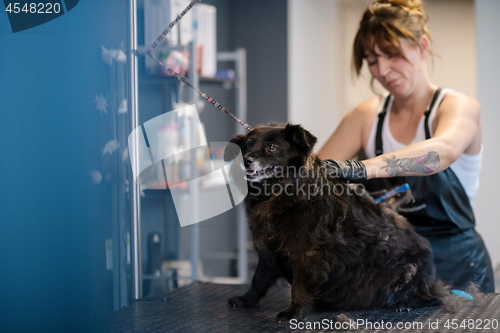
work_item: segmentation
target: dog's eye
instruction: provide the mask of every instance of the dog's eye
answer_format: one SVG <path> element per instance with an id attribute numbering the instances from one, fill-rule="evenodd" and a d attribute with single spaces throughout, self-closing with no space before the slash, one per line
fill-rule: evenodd
<path id="1" fill-rule="evenodd" d="M 269 144 L 268 148 L 270 152 L 276 151 L 277 147 L 273 144 Z"/>
<path id="2" fill-rule="evenodd" d="M 248 141 L 247 141 L 245 145 L 247 148 L 251 147 L 253 143 L 254 142 Z"/>

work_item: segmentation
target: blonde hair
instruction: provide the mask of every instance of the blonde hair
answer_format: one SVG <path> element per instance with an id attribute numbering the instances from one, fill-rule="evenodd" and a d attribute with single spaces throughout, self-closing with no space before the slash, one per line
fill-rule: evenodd
<path id="1" fill-rule="evenodd" d="M 354 41 L 353 50 L 353 67 L 358 77 L 362 68 L 363 60 L 366 56 L 367 51 L 375 54 L 374 50 L 375 44 L 386 54 L 403 57 L 403 59 L 408 60 L 404 54 L 400 43 L 399 38 L 404 38 L 410 43 L 420 48 L 419 40 L 422 35 L 428 36 L 429 41 L 432 41 L 429 31 L 426 26 L 428 20 L 428 16 L 425 12 L 421 0 L 377 0 L 369 5 L 365 11 L 360 22 L 359 28 Z"/>

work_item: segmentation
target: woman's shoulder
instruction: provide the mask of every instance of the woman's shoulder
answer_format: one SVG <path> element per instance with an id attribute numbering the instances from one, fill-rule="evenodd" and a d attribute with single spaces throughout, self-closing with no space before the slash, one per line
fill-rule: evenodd
<path id="1" fill-rule="evenodd" d="M 450 104 L 458 104 L 466 106 L 471 107 L 479 108 L 480 106 L 479 102 L 474 98 L 464 93 L 454 90 L 450 89 L 446 89 L 446 93 L 443 99 L 442 105 L 443 103 Z"/>
<path id="2" fill-rule="evenodd" d="M 350 113 L 353 116 L 366 120 L 367 117 L 374 116 L 378 113 L 379 106 L 381 99 L 380 97 L 375 97 L 364 101 L 355 107 Z"/>
<path id="3" fill-rule="evenodd" d="M 379 112 L 379 108 L 382 98 L 383 97 L 376 97 L 364 101 L 357 106 L 351 111 L 351 115 L 362 127 L 362 139 L 364 145 L 367 142 L 373 123 L 376 117 Z"/>
<path id="4" fill-rule="evenodd" d="M 463 114 L 476 115 L 478 118 L 480 114 L 480 103 L 474 98 L 466 94 L 451 89 L 446 91 L 446 93 L 437 111 L 436 116 L 438 119 L 440 114 L 447 113 L 452 113 L 456 115 L 465 115 Z"/>

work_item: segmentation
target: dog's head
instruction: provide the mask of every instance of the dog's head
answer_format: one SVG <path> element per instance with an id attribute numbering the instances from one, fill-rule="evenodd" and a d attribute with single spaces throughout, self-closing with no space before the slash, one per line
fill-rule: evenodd
<path id="1" fill-rule="evenodd" d="M 230 142 L 240 147 L 247 180 L 253 182 L 274 177 L 279 170 L 284 171 L 289 167 L 299 168 L 304 165 L 312 150 L 317 140 L 317 138 L 299 125 L 286 124 L 268 124 L 259 126 L 245 135 L 239 135 L 232 139 Z M 229 145 L 225 150 L 224 157 L 226 161 L 232 160 L 238 153 L 238 148 L 233 145 Z"/>

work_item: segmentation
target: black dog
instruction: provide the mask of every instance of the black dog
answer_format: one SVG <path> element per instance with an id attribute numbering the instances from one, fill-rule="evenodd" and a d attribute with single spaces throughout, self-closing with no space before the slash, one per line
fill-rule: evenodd
<path id="1" fill-rule="evenodd" d="M 249 193 L 245 199 L 248 222 L 259 257 L 259 261 L 249 290 L 242 296 L 230 298 L 229 303 L 232 307 L 254 307 L 258 301 L 279 278 L 283 277 L 291 284 L 292 300 L 288 308 L 277 315 L 278 320 L 302 319 L 310 306 L 326 306 L 341 310 L 380 308 L 393 308 L 400 311 L 436 303 L 449 294 L 447 286 L 435 279 L 432 251 L 429 242 L 414 232 L 410 224 L 386 204 L 375 204 L 371 197 L 340 178 L 333 177 L 322 165 L 321 161 L 312 151 L 317 138 L 298 125 L 269 124 L 256 127 L 246 135 L 239 135 L 230 141 L 241 148 Z M 225 152 L 225 161 L 233 159 L 239 151 L 229 144 Z"/>

